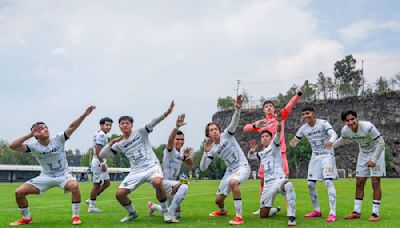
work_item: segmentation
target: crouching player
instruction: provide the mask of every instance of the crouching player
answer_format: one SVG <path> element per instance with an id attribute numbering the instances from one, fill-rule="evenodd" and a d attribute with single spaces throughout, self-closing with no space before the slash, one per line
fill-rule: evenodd
<path id="1" fill-rule="evenodd" d="M 172 131 L 169 137 L 166 149 L 164 151 L 164 155 L 162 164 L 164 177 L 163 182 L 164 187 L 166 191 L 168 200 L 168 212 L 172 217 L 171 223 L 179 223 L 180 213 L 181 213 L 180 206 L 184 198 L 188 191 L 188 187 L 186 184 L 182 184 L 176 180 L 180 172 L 181 166 L 184 161 L 187 165 L 192 165 L 192 159 L 190 156 L 190 148 L 182 148 L 184 144 L 184 136 L 183 132 L 178 129 L 187 123 L 184 122 L 185 114 L 182 114 L 178 116 L 176 123 L 176 127 Z M 148 205 L 149 211 L 149 215 L 153 217 L 154 211 L 163 212 L 161 206 L 150 201 L 149 200 Z"/>
<path id="2" fill-rule="evenodd" d="M 264 146 L 263 150 L 257 153 L 257 156 L 260 160 L 264 173 L 264 185 L 260 200 L 260 217 L 265 218 L 269 217 L 271 207 L 277 193 L 280 193 L 286 197 L 288 204 L 288 208 L 287 213 L 289 226 L 296 226 L 296 196 L 293 185 L 287 178 L 283 170 L 282 161 L 280 150 L 280 143 L 281 125 L 282 115 L 278 114 L 277 118 L 278 122 L 278 129 L 272 141 L 272 133 L 267 130 L 261 132 L 261 142 Z"/>
<path id="3" fill-rule="evenodd" d="M 220 126 L 216 123 L 212 122 L 207 124 L 205 132 L 207 138 L 204 147 L 205 152 L 204 153 L 200 163 L 200 169 L 205 170 L 212 161 L 214 157 L 218 157 L 223 160 L 227 168 L 225 173 L 218 188 L 215 202 L 220 210 L 208 214 L 212 217 L 217 216 L 223 216 L 227 215 L 227 211 L 224 206 L 224 201 L 231 190 L 232 191 L 236 213 L 236 215 L 228 224 L 235 225 L 243 224 L 244 221 L 242 215 L 242 203 L 241 194 L 239 186 L 241 184 L 250 177 L 250 168 L 247 160 L 242 150 L 233 135 L 237 127 L 240 117 L 240 110 L 243 100 L 243 96 L 238 96 L 235 103 L 236 109 L 232 118 L 231 122 L 226 130 L 221 134 Z"/>
<path id="4" fill-rule="evenodd" d="M 8 148 L 21 152 L 29 153 L 36 158 L 41 167 L 41 171 L 40 175 L 30 180 L 18 187 L 15 193 L 16 199 L 19 209 L 19 211 L 23 218 L 10 224 L 12 226 L 23 225 L 32 223 L 28 203 L 26 196 L 32 194 L 41 194 L 54 187 L 58 187 L 64 190 L 72 193 L 72 224 L 77 225 L 82 223 L 79 216 L 81 196 L 78 184 L 75 178 L 71 175 L 64 149 L 65 143 L 88 115 L 95 109 L 95 106 L 89 106 L 81 116 L 71 123 L 65 131 L 60 133 L 55 136 L 51 137 L 48 128 L 45 123 L 41 122 L 35 123 L 28 134 L 10 143 Z M 37 140 L 33 142 L 25 144 L 24 142 L 33 137 Z"/>

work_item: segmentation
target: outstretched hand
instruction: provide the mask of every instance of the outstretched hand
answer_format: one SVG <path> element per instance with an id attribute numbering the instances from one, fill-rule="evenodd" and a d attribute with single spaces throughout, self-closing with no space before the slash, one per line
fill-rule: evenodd
<path id="1" fill-rule="evenodd" d="M 114 139 L 113 139 L 109 142 L 110 146 L 114 145 L 115 143 L 119 142 L 124 139 L 124 135 L 122 135 L 118 137 Z"/>
<path id="2" fill-rule="evenodd" d="M 165 118 L 166 117 L 170 114 L 172 113 L 174 106 L 175 105 L 174 100 L 173 100 L 170 105 L 168 109 L 164 114 Z"/>
<path id="3" fill-rule="evenodd" d="M 96 109 L 96 106 L 92 105 L 88 107 L 85 111 L 83 115 L 84 116 L 86 117 L 87 116 L 91 114 L 94 109 Z"/>
<path id="4" fill-rule="evenodd" d="M 187 157 L 191 155 L 191 152 L 193 149 L 189 147 L 188 147 L 184 149 L 183 154 L 184 157 Z"/>
<path id="5" fill-rule="evenodd" d="M 243 101 L 243 95 L 238 95 L 236 98 L 235 106 L 238 110 L 239 109 L 242 107 Z"/>
<path id="6" fill-rule="evenodd" d="M 36 126 L 32 128 L 31 133 L 32 136 L 35 137 L 39 136 L 40 132 L 45 128 L 45 125 L 43 124 L 37 124 Z"/>
<path id="7" fill-rule="evenodd" d="M 178 128 L 183 126 L 186 125 L 185 120 L 185 114 L 183 113 L 184 114 L 180 114 L 177 119 L 176 122 L 176 127 L 178 127 Z"/>
<path id="8" fill-rule="evenodd" d="M 252 139 L 254 140 L 250 140 L 249 143 L 250 148 L 250 152 L 253 153 L 257 150 L 258 146 L 257 142 L 255 141 L 257 140 Z"/>

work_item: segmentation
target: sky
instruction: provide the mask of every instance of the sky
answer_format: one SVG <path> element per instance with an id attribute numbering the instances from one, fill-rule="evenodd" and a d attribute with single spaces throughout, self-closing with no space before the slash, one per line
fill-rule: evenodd
<path id="1" fill-rule="evenodd" d="M 98 120 L 106 115 L 116 122 L 121 115 L 131 115 L 135 119 L 134 128 L 138 128 L 165 112 L 172 100 L 176 103 L 173 113 L 156 127 L 150 135 L 150 140 L 153 145 L 165 144 L 179 114 L 185 112 L 187 124 L 181 129 L 185 132 L 186 144 L 197 149 L 204 137 L 204 128 L 217 110 L 217 98 L 236 95 L 236 80 L 241 80 L 240 91 L 244 90 L 252 97 L 273 97 L 285 92 L 294 84 L 300 85 L 306 79 L 315 83 L 319 71 L 328 76 L 333 76 L 334 62 L 352 54 L 357 60 L 358 68 L 364 61 L 364 75 L 371 86 L 379 76 L 389 78 L 400 72 L 400 2 L 388 0 L 381 1 L 367 0 L 340 1 L 276 0 L 259 0 L 151 1 L 52 1 L 36 0 L 16 1 L 0 0 L 0 93 L 2 110 L 0 114 L 0 138 L 9 142 L 28 133 L 31 125 L 37 121 L 46 121 L 52 135 L 61 132 L 90 105 L 96 105 L 96 110 L 85 120 L 66 145 L 67 149 L 77 149 L 84 151 L 91 147 L 93 134 L 99 129 Z M 120 134 L 118 124 L 114 124 L 111 133 Z"/>

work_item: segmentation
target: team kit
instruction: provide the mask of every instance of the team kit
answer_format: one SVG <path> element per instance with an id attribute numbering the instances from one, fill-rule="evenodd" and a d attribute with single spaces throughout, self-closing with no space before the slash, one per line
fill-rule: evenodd
<path id="1" fill-rule="evenodd" d="M 302 93 L 300 88 L 296 94 L 283 109 L 277 110 L 272 101 L 265 101 L 262 110 L 265 115 L 263 119 L 244 125 L 243 132 L 259 132 L 260 145 L 254 140 L 249 142 L 250 150 L 245 154 L 234 137 L 238 125 L 243 99 L 241 95 L 237 96 L 233 115 L 229 126 L 223 131 L 217 122 L 209 122 L 205 128 L 204 152 L 199 167 L 201 171 L 205 171 L 215 158 L 222 158 L 227 168 L 217 190 L 215 201 L 217 210 L 208 214 L 212 217 L 228 216 L 224 201 L 231 191 L 236 215 L 228 224 L 239 225 L 244 223 L 240 187 L 251 175 L 249 160 L 259 160 L 260 164 L 258 175 L 260 179 L 260 207 L 252 213 L 262 218 L 272 217 L 280 211 L 280 207 L 272 207 L 277 194 L 281 194 L 285 200 L 288 226 L 296 226 L 296 197 L 295 188 L 288 178 L 289 170 L 286 154 L 287 149 L 284 131 L 285 122 Z M 180 206 L 188 192 L 188 185 L 177 181 L 182 164 L 192 165 L 191 148 L 184 147 L 184 133 L 180 130 L 185 124 L 185 114 L 178 115 L 175 126 L 170 133 L 161 165 L 154 152 L 149 140 L 149 135 L 157 125 L 172 113 L 175 104 L 173 100 L 165 112 L 138 129 L 133 129 L 134 119 L 130 116 L 122 116 L 117 120 L 122 135 L 110 141 L 107 136 L 114 121 L 106 116 L 99 121 L 100 129 L 93 137 L 93 157 L 91 163 L 93 174 L 93 185 L 87 203 L 89 213 L 100 213 L 104 211 L 96 207 L 96 198 L 110 186 L 110 176 L 108 172 L 107 158 L 122 152 L 129 161 L 131 170 L 121 183 L 115 193 L 116 199 L 128 214 L 119 221 L 124 223 L 135 219 L 139 215 L 128 195 L 145 182 L 150 183 L 155 190 L 158 202 L 147 202 L 149 216 L 160 213 L 166 223 L 178 223 L 181 216 Z M 325 222 L 336 222 L 336 190 L 333 182 L 337 177 L 334 149 L 350 141 L 358 143 L 359 151 L 356 169 L 356 196 L 354 202 L 354 209 L 345 219 L 360 219 L 366 181 L 370 176 L 373 190 L 372 212 L 368 220 L 372 222 L 379 221 L 381 195 L 380 180 L 385 174 L 385 143 L 380 133 L 372 123 L 358 119 L 356 111 L 346 110 L 340 115 L 344 124 L 339 137 L 327 120 L 318 119 L 314 107 L 308 106 L 302 109 L 302 117 L 305 123 L 299 128 L 294 138 L 290 140 L 289 146 L 294 147 L 305 137 L 310 144 L 312 150 L 307 173 L 308 188 L 313 210 L 303 217 L 307 218 L 322 217 L 316 187 L 316 181 L 323 181 L 328 192 L 329 212 Z M 27 194 L 44 194 L 49 188 L 58 187 L 72 194 L 72 224 L 77 225 L 83 223 L 80 219 L 81 197 L 78 183 L 69 170 L 65 149 L 65 143 L 85 119 L 95 110 L 95 106 L 89 106 L 82 115 L 72 122 L 64 132 L 51 136 L 45 122 L 36 122 L 27 134 L 11 142 L 9 148 L 18 152 L 31 153 L 37 160 L 41 167 L 40 175 L 25 182 L 15 190 L 16 201 L 22 218 L 9 224 L 12 226 L 32 224 Z M 34 137 L 34 142 L 25 142 Z"/>

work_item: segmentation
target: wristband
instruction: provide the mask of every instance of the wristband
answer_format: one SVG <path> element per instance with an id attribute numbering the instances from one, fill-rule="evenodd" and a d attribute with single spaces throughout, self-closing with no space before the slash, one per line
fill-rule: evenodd
<path id="1" fill-rule="evenodd" d="M 302 96 L 302 92 L 300 91 L 298 91 L 297 95 L 300 96 Z"/>
<path id="2" fill-rule="evenodd" d="M 253 128 L 256 129 L 257 128 L 255 123 L 254 125 L 253 123 Z"/>

